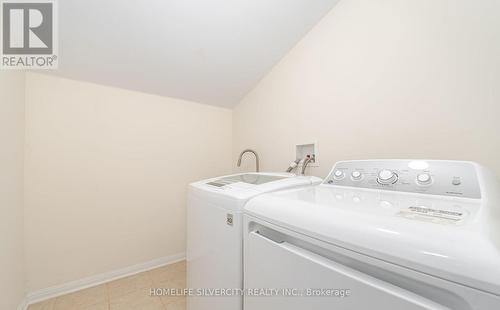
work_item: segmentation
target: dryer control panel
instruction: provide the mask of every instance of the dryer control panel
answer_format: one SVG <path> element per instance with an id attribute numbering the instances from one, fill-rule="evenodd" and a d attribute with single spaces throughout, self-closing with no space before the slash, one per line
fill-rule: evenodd
<path id="1" fill-rule="evenodd" d="M 332 185 L 406 192 L 480 199 L 481 193 L 475 163 L 469 162 L 432 160 L 359 160 L 355 161 L 343 161 L 336 163 L 329 175 L 322 184 Z"/>

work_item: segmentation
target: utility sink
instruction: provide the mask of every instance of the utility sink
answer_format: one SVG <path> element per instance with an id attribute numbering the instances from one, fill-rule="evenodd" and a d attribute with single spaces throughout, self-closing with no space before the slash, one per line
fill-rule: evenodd
<path id="1" fill-rule="evenodd" d="M 267 174 L 255 173 L 245 173 L 247 174 L 242 174 L 225 177 L 216 180 L 208 183 L 209 184 L 215 186 L 221 187 L 230 184 L 241 182 L 249 184 L 258 185 L 267 183 L 287 178 L 289 178 L 289 176 Z"/>

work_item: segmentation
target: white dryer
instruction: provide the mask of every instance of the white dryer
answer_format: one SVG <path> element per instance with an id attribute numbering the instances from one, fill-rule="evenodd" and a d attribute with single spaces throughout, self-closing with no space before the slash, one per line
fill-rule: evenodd
<path id="1" fill-rule="evenodd" d="M 258 195 L 283 189 L 302 187 L 320 183 L 321 179 L 315 177 L 297 176 L 287 173 L 248 173 L 225 176 L 201 181 L 190 184 L 188 194 L 187 219 L 187 287 L 191 290 L 187 305 L 188 310 L 235 310 L 242 309 L 243 298 L 238 290 L 242 291 L 243 281 L 243 238 L 242 211 L 244 206 L 249 199 Z"/>
<path id="2" fill-rule="evenodd" d="M 261 195 L 249 201 L 245 207 L 244 224 L 244 286 L 251 294 L 245 295 L 244 310 L 272 310 L 377 309 L 489 310 L 500 309 L 500 188 L 494 175 L 477 164 L 469 162 L 446 161 L 377 160 L 373 161 L 347 161 L 337 163 L 323 183 L 317 186 Z"/>

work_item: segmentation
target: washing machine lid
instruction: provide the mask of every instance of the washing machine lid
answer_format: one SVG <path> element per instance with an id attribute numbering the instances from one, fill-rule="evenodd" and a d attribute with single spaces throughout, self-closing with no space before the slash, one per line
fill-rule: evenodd
<path id="1" fill-rule="evenodd" d="M 451 281 L 500 295 L 500 258 L 498 228 L 498 221 L 491 217 L 491 209 L 481 200 L 360 189 L 322 184 L 317 186 L 261 195 L 250 200 L 244 207 L 245 213 L 280 226 L 312 237 L 339 246 L 402 266 Z"/>

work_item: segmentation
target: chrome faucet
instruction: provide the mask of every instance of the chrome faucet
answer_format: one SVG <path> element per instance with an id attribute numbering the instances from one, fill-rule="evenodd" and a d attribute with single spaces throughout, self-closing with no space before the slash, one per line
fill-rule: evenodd
<path id="1" fill-rule="evenodd" d="M 254 154 L 256 161 L 256 172 L 259 172 L 259 157 L 256 151 L 255 151 L 251 149 L 244 149 L 239 156 L 238 163 L 237 161 L 237 166 L 240 167 L 241 165 L 242 157 L 245 153 L 249 152 Z"/>

